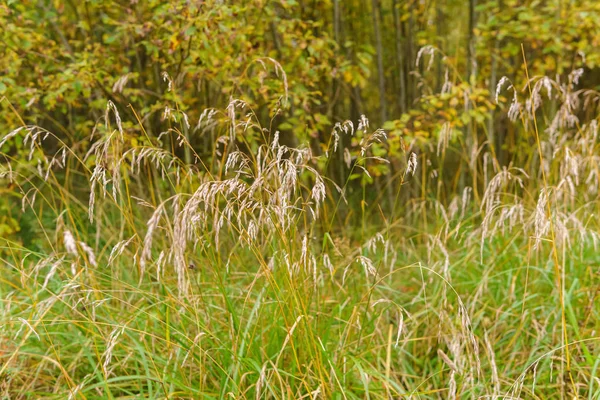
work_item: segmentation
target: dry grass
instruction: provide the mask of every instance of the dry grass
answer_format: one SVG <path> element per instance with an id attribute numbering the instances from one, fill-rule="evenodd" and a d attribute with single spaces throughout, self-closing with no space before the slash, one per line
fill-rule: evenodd
<path id="1" fill-rule="evenodd" d="M 476 140 L 468 153 L 479 157 L 466 163 L 480 187 L 463 187 L 448 201 L 428 195 L 435 184 L 437 158 L 450 144 L 446 137 L 432 153 L 409 148 L 390 183 L 396 192 L 393 209 L 377 208 L 368 166 L 388 163 L 379 150 L 385 150 L 386 132 L 370 129 L 367 119 L 335 125 L 328 147 L 317 153 L 310 147 L 291 148 L 279 143 L 280 134 L 263 126 L 249 104 L 236 99 L 225 109 L 203 111 L 194 129 L 187 114 L 167 105 L 164 115 L 168 129 L 158 137 L 149 137 L 141 123 L 125 126 L 118 107 L 109 101 L 104 123 L 97 126 L 89 142 L 65 144 L 59 137 L 37 126 L 23 126 L 1 137 L 0 150 L 16 139 L 28 146 L 28 161 L 18 161 L 5 152 L 0 178 L 14 187 L 36 238 L 26 247 L 5 239 L 0 252 L 5 269 L 1 282 L 0 389 L 5 398 L 291 398 L 600 398 L 598 278 L 598 144 L 596 119 L 581 125 L 576 113 L 592 94 L 574 89 L 579 75 L 576 71 L 566 84 L 533 77 L 524 106 L 516 88 L 508 116 L 519 120 L 539 152 L 522 156 L 523 164 L 501 168 L 492 153 L 481 154 Z M 543 92 L 560 107 L 543 132 L 537 131 Z M 212 145 L 201 152 L 190 143 L 190 134 L 205 135 Z M 331 177 L 331 165 L 344 169 L 345 183 Z M 354 159 L 345 144 L 355 140 Z"/>

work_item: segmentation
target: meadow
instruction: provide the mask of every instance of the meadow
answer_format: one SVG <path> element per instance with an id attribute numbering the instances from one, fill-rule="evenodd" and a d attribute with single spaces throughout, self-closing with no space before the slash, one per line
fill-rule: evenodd
<path id="1" fill-rule="evenodd" d="M 15 83 L 1 98 L 3 122 L 0 126 L 0 395 L 1 399 L 228 399 L 600 399 L 600 224 L 598 111 L 600 96 L 592 82 L 596 66 L 585 64 L 550 74 L 539 74 L 535 51 L 521 43 L 515 74 L 479 84 L 473 72 L 463 81 L 460 60 L 429 44 L 414 52 L 411 68 L 439 79 L 439 90 L 425 89 L 393 120 L 393 105 L 371 119 L 360 111 L 379 112 L 383 103 L 405 100 L 389 95 L 374 108 L 359 109 L 353 100 L 333 106 L 328 120 L 314 104 L 324 94 L 306 90 L 296 64 L 285 64 L 285 44 L 268 56 L 250 55 L 232 85 L 198 89 L 175 64 L 155 74 L 155 88 L 132 72 L 121 76 L 105 74 L 87 89 L 81 72 L 82 89 L 57 101 L 46 87 L 33 90 L 39 100 L 27 100 Z M 206 13 L 257 12 L 217 2 L 208 11 L 199 6 L 198 23 Z M 365 103 L 381 76 L 372 75 L 375 84 L 362 87 Z M 213 96 L 199 105 L 190 90 Z M 66 42 L 78 46 L 65 26 Z M 435 77 L 435 60 L 445 73 Z M 336 1 L 321 6 L 335 12 Z M 231 31 L 221 27 L 224 41 Z M 148 50 L 149 59 L 161 59 Z"/>

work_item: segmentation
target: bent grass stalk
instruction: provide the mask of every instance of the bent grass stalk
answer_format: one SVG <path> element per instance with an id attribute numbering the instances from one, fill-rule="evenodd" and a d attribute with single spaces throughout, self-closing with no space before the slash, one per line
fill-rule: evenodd
<path id="1" fill-rule="evenodd" d="M 546 211 L 550 226 L 550 240 L 552 249 L 552 253 L 557 291 L 559 292 L 559 299 L 561 310 L 561 314 L 562 336 L 566 355 L 567 371 L 574 392 L 577 397 L 577 388 L 571 372 L 571 356 L 569 346 L 564 295 L 564 284 L 562 276 L 563 271 L 560 266 L 559 258 L 555 235 L 551 204 L 551 198 L 549 195 L 546 204 Z M 534 130 L 541 170 L 544 191 L 548 192 L 548 186 L 543 162 L 544 158 L 537 126 L 536 112 L 533 101 L 531 101 L 531 113 L 533 120 Z M 521 46 L 522 53 L 527 80 L 527 85 L 531 99 L 532 93 L 526 56 L 523 43 Z"/>

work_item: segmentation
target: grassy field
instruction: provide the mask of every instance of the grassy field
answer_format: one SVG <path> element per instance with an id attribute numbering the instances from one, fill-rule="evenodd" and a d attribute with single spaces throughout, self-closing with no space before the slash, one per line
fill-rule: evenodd
<path id="1" fill-rule="evenodd" d="M 570 0 L 84 0 L 0 0 L 0 400 L 69 399 L 303 399 L 600 400 L 600 1 Z"/>
<path id="2" fill-rule="evenodd" d="M 221 127 L 210 157 L 200 156 L 188 141 L 186 117 L 171 109 L 174 123 L 161 137 L 150 137 L 137 121 L 123 121 L 112 102 L 88 144 L 68 143 L 40 127 L 28 126 L 1 135 L 0 151 L 14 141 L 24 144 L 31 162 L 4 153 L 0 173 L 8 194 L 19 199 L 25 242 L 5 239 L 1 245 L 0 394 L 4 399 L 47 398 L 121 398 L 432 399 L 473 398 L 500 399 L 600 399 L 599 223 L 597 126 L 580 127 L 572 141 L 557 144 L 551 158 L 545 158 L 535 120 L 521 114 L 532 140 L 532 162 L 519 168 L 499 167 L 497 162 L 475 166 L 484 185 L 468 186 L 445 202 L 429 189 L 436 175 L 423 156 L 407 150 L 405 165 L 389 178 L 396 183 L 392 210 L 378 205 L 382 196 L 370 196 L 377 188 L 365 180 L 358 186 L 350 184 L 350 177 L 367 175 L 366 162 L 381 161 L 373 149 L 386 144 L 385 132 L 370 128 L 365 118 L 334 131 L 325 152 L 316 155 L 306 146 L 292 148 L 279 143 L 279 134 L 263 127 L 241 101 L 233 101 L 226 110 L 205 111 L 195 130 L 199 135 L 206 126 Z M 339 134 L 360 139 L 360 155 L 347 164 L 346 185 L 336 185 L 326 172 L 341 151 Z M 239 139 L 262 135 L 264 145 Z"/>

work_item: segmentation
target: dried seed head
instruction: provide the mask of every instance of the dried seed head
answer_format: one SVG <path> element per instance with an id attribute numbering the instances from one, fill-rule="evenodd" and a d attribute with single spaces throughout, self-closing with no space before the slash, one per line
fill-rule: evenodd
<path id="1" fill-rule="evenodd" d="M 406 173 L 407 175 L 409 174 L 413 175 L 416 171 L 417 165 L 418 163 L 416 154 L 413 152 L 411 152 L 407 165 Z"/>
<path id="2" fill-rule="evenodd" d="M 363 256 L 358 256 L 356 260 L 356 261 L 360 263 L 365 270 L 365 274 L 368 276 L 369 274 L 373 276 L 377 276 L 377 271 L 373 264 L 372 260 L 367 257 Z"/>
<path id="3" fill-rule="evenodd" d="M 84 242 L 79 240 L 79 244 L 86 254 L 87 256 L 88 261 L 92 266 L 97 267 L 97 264 L 95 255 L 92 248 Z"/>
<path id="4" fill-rule="evenodd" d="M 433 61 L 435 53 L 435 47 L 431 45 L 426 45 L 419 50 L 417 54 L 416 61 L 416 66 L 419 67 L 421 57 L 424 55 L 429 55 L 429 61 L 426 69 L 429 71 L 433 65 Z"/>
<path id="5" fill-rule="evenodd" d="M 73 235 L 69 230 L 65 229 L 63 236 L 65 248 L 66 250 L 69 254 L 77 256 L 78 254 L 76 243 L 76 242 Z"/>
<path id="6" fill-rule="evenodd" d="M 121 140 L 123 137 L 123 131 L 121 119 L 117 109 L 115 105 L 112 101 L 108 100 L 105 115 L 105 121 L 107 129 L 108 129 L 109 118 L 109 114 L 110 110 L 112 110 L 114 114 L 118 129 L 121 136 Z"/>
<path id="7" fill-rule="evenodd" d="M 510 82 L 510 80 L 505 76 L 503 76 L 498 83 L 496 87 L 495 96 L 495 103 L 498 104 L 499 99 L 499 95 L 501 91 L 503 86 L 506 82 Z M 512 88 L 514 89 L 511 83 L 509 86 L 509 89 Z"/>
<path id="8" fill-rule="evenodd" d="M 164 82 L 168 82 L 168 91 L 170 92 L 172 89 L 172 80 L 169 75 L 166 71 L 163 71 L 161 75 L 162 77 Z"/>
<path id="9" fill-rule="evenodd" d="M 131 74 L 127 73 L 119 78 L 114 84 L 111 90 L 115 93 L 122 93 L 122 92 L 128 81 Z"/>

